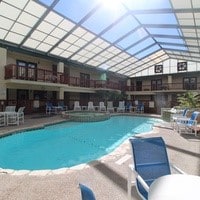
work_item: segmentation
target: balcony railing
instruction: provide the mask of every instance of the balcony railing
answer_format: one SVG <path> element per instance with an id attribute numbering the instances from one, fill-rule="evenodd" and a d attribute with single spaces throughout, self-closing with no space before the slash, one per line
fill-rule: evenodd
<path id="1" fill-rule="evenodd" d="M 189 83 L 191 84 L 187 83 L 189 84 L 183 84 L 183 82 L 174 82 L 174 83 L 158 85 L 143 85 L 139 87 L 135 86 L 127 86 L 126 91 L 142 91 L 140 92 L 145 91 L 166 91 L 170 90 L 171 91 L 176 90 L 174 91 L 181 90 L 200 90 L 200 82 L 195 83 L 197 84 Z"/>
<path id="2" fill-rule="evenodd" d="M 22 80 L 46 82 L 63 84 L 67 84 L 71 86 L 77 87 L 98 88 L 117 89 L 117 90 L 121 89 L 121 85 L 117 82 L 98 80 L 83 80 L 79 78 L 81 77 L 72 77 L 67 75 L 63 73 L 57 72 L 56 73 L 50 70 L 35 68 L 28 67 L 18 66 L 14 64 L 10 64 L 5 66 L 5 79 L 15 79 Z"/>

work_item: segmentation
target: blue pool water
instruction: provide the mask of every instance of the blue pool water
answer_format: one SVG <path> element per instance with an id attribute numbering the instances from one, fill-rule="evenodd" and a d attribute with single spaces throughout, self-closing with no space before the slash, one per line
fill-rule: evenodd
<path id="1" fill-rule="evenodd" d="M 97 159 L 106 154 L 112 151 L 122 143 L 126 139 L 134 134 L 150 131 L 154 123 L 159 121 L 156 119 L 144 117 L 124 116 L 115 116 L 106 121 L 86 123 L 72 122 L 68 122 L 46 127 L 47 128 L 24 132 L 6 137 L 0 138 L 0 168 L 21 169 L 35 170 L 46 169 L 55 169 L 65 167 L 69 167 L 88 162 Z"/>

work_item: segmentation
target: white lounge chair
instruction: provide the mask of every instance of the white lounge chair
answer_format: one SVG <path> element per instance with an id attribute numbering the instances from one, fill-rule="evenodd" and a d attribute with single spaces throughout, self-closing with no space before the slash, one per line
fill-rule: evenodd
<path id="1" fill-rule="evenodd" d="M 112 101 L 108 101 L 107 104 L 107 111 L 112 112 L 114 112 L 113 102 Z"/>
<path id="2" fill-rule="evenodd" d="M 104 102 L 99 102 L 99 111 L 106 111 L 106 105 L 105 107 Z"/>
<path id="3" fill-rule="evenodd" d="M 15 112 L 16 106 L 6 106 L 5 108 L 5 112 Z"/>
<path id="4" fill-rule="evenodd" d="M 24 123 L 24 111 L 25 107 L 20 107 L 18 110 L 17 114 L 18 116 L 18 123 L 21 123 L 19 122 Z"/>
<path id="5" fill-rule="evenodd" d="M 95 111 L 95 109 L 92 101 L 89 101 L 88 104 L 88 111 Z"/>
<path id="6" fill-rule="evenodd" d="M 194 111 L 191 115 L 191 117 L 189 118 L 184 117 L 182 118 L 178 118 L 176 121 L 176 125 L 177 129 L 180 134 L 185 133 L 190 133 L 194 132 L 195 136 L 197 136 L 197 119 L 200 113 L 200 112 L 196 111 Z"/>
<path id="7" fill-rule="evenodd" d="M 119 106 L 117 108 L 117 112 L 125 112 L 125 102 L 123 101 L 119 101 Z"/>
<path id="8" fill-rule="evenodd" d="M 186 118 L 187 116 L 187 114 L 189 110 L 190 109 L 186 108 L 185 109 L 179 112 L 175 113 L 172 115 L 171 116 L 171 121 L 170 119 L 173 129 L 175 129 L 176 121 L 181 118 Z"/>
<path id="9" fill-rule="evenodd" d="M 6 116 L 5 112 L 1 112 L 0 115 L 0 126 L 5 126 L 6 124 Z"/>
<path id="10" fill-rule="evenodd" d="M 79 105 L 79 101 L 75 101 L 74 104 L 74 111 L 81 111 L 81 106 Z"/>

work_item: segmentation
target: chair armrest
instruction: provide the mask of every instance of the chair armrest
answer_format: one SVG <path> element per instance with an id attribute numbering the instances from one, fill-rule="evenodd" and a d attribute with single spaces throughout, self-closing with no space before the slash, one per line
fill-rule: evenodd
<path id="1" fill-rule="evenodd" d="M 148 193 L 149 191 L 149 187 L 142 177 L 140 175 L 135 169 L 133 166 L 134 165 L 129 165 L 129 167 L 132 171 L 134 174 L 136 178 L 141 184 Z"/>
<path id="2" fill-rule="evenodd" d="M 171 168 L 175 170 L 177 172 L 181 174 L 188 174 L 186 173 L 182 170 L 176 166 L 172 163 L 169 163 Z"/>

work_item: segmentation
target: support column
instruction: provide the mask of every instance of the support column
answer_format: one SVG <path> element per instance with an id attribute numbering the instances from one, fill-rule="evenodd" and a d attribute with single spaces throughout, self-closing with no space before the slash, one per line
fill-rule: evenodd
<path id="1" fill-rule="evenodd" d="M 6 86 L 4 76 L 5 78 L 5 72 L 4 67 L 7 63 L 7 49 L 3 48 L 0 48 L 0 104 L 2 112 L 4 109 L 5 103 L 6 105 L 7 92 L 7 88 Z"/>

